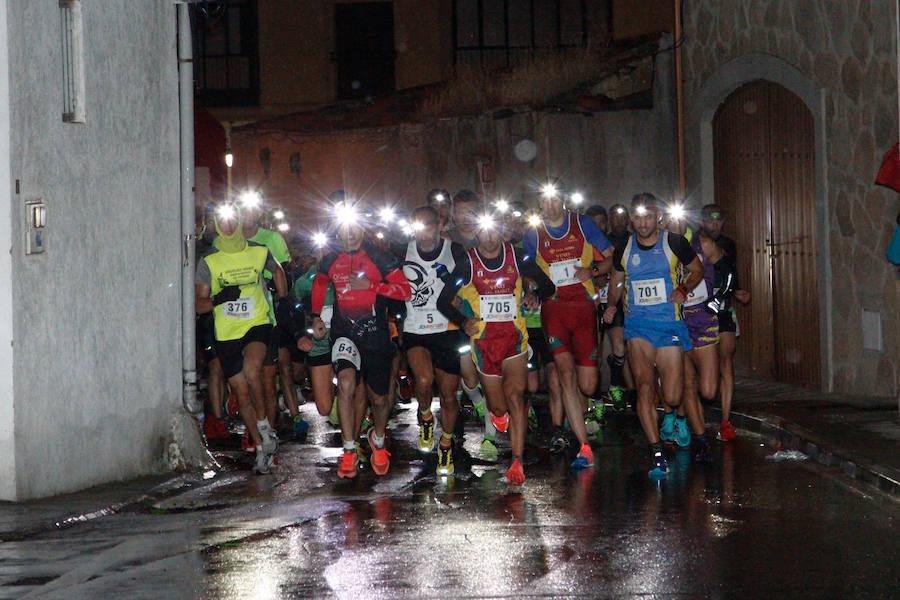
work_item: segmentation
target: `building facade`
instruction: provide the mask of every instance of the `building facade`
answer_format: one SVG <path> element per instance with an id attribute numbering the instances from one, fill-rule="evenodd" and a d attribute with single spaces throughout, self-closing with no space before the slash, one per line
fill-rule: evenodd
<path id="1" fill-rule="evenodd" d="M 0 239 L 7 251 L 0 253 L 0 423 L 0 440 L 5 450 L 0 457 L 0 499 L 21 500 L 85 488 L 98 483 L 138 476 L 161 468 L 173 411 L 181 410 L 181 238 L 179 216 L 179 128 L 175 6 L 168 0 L 1 1 L 0 6 L 0 176 L 4 211 L 9 217 L 0 224 Z"/>
<path id="2" fill-rule="evenodd" d="M 887 397 L 897 396 L 900 373 L 900 292 L 895 271 L 884 258 L 898 208 L 897 192 L 873 185 L 883 154 L 898 138 L 897 3 L 853 0 L 839 2 L 694 0 L 684 3 L 684 68 L 689 196 L 698 204 L 716 201 L 726 207 L 726 231 L 738 241 L 742 285 L 754 295 L 749 305 L 738 309 L 744 334 L 739 344 L 739 361 L 746 370 L 765 378 L 801 382 L 820 389 Z"/>

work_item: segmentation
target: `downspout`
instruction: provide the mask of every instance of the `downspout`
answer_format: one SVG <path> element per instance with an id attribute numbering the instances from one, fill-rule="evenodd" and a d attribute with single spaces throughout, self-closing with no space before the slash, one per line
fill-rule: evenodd
<path id="1" fill-rule="evenodd" d="M 197 377 L 196 366 L 194 272 L 196 234 L 194 208 L 194 127 L 192 38 L 188 3 L 178 1 L 177 8 L 179 85 L 180 169 L 181 229 L 183 247 L 182 274 L 182 338 L 183 406 L 195 418 L 202 416 L 202 407 L 197 397 Z"/>
<path id="2" fill-rule="evenodd" d="M 674 0 L 675 10 L 674 20 L 675 74 L 676 104 L 677 132 L 677 157 L 678 177 L 677 198 L 678 202 L 684 202 L 686 191 L 686 170 L 684 128 L 683 85 L 683 60 L 682 51 L 683 41 L 682 18 L 682 0 Z"/>

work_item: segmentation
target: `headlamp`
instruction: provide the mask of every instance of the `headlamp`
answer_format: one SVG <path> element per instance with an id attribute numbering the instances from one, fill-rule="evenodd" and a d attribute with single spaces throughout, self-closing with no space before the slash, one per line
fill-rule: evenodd
<path id="1" fill-rule="evenodd" d="M 501 198 L 497 200 L 494 204 L 497 211 L 501 213 L 506 213 L 509 209 L 509 204 L 506 200 Z"/>
<path id="2" fill-rule="evenodd" d="M 639 216 L 644 216 L 648 214 L 648 210 L 646 206 L 642 205 L 640 205 L 635 208 L 635 213 Z"/>
<path id="3" fill-rule="evenodd" d="M 312 238 L 314 246 L 318 248 L 321 248 L 327 245 L 328 239 L 326 234 L 322 232 L 317 232 L 313 234 Z"/>
<path id="4" fill-rule="evenodd" d="M 626 209 L 624 207 L 618 206 L 620 207 L 615 208 L 614 212 L 618 214 L 624 214 L 626 213 Z"/>
<path id="5" fill-rule="evenodd" d="M 235 218 L 237 214 L 235 207 L 232 204 L 228 203 L 219 206 L 216 210 L 216 215 L 219 220 L 231 220 Z"/>
<path id="6" fill-rule="evenodd" d="M 559 193 L 557 186 L 553 183 L 547 183 L 541 186 L 541 193 L 544 198 L 549 199 L 556 198 Z"/>
<path id="7" fill-rule="evenodd" d="M 261 197 L 259 193 L 255 191 L 246 191 L 241 194 L 239 198 L 240 205 L 245 208 L 253 208 L 258 207 L 261 203 Z"/>
<path id="8" fill-rule="evenodd" d="M 437 193 L 433 198 L 435 202 L 444 202 L 446 199 L 443 193 Z"/>
<path id="9" fill-rule="evenodd" d="M 486 231 L 491 230 L 495 228 L 495 221 L 492 215 L 488 214 L 484 214 L 478 217 L 478 223 L 479 229 Z"/>
<path id="10" fill-rule="evenodd" d="M 282 222 L 284 223 L 280 223 L 277 225 L 277 229 L 282 232 L 287 232 L 290 228 L 289 224 Z"/>
<path id="11" fill-rule="evenodd" d="M 425 224 L 420 221 L 413 221 L 410 226 L 413 232 L 416 232 L 421 231 L 425 229 Z"/>
<path id="12" fill-rule="evenodd" d="M 383 232 L 382 231 L 378 231 L 375 235 L 377 239 L 382 240 L 383 240 L 385 236 Z"/>
<path id="13" fill-rule="evenodd" d="M 541 217 L 537 214 L 531 214 L 528 218 L 528 224 L 533 227 L 538 227 L 541 223 Z"/>
<path id="14" fill-rule="evenodd" d="M 281 210 L 278 210 L 274 211 L 273 216 L 275 219 L 280 220 L 284 219 L 285 215 L 285 213 Z"/>
<path id="15" fill-rule="evenodd" d="M 675 220 L 682 220 L 685 216 L 685 210 L 683 206 L 679 204 L 675 204 L 667 207 L 667 212 L 669 217 Z"/>
<path id="16" fill-rule="evenodd" d="M 386 224 L 390 224 L 394 219 L 394 212 L 393 208 L 389 207 L 383 207 L 379 212 L 379 216 L 381 223 Z"/>
<path id="17" fill-rule="evenodd" d="M 584 201 L 584 197 L 582 193 L 578 192 L 573 192 L 570 197 L 571 202 L 575 205 L 581 205 Z"/>
<path id="18" fill-rule="evenodd" d="M 339 225 L 356 225 L 359 221 L 359 216 L 358 212 L 354 206 L 345 201 L 334 204 L 333 211 L 334 215 L 337 220 Z"/>
<path id="19" fill-rule="evenodd" d="M 514 218 L 521 218 L 522 216 L 522 212 L 519 210 L 513 210 L 512 214 Z"/>

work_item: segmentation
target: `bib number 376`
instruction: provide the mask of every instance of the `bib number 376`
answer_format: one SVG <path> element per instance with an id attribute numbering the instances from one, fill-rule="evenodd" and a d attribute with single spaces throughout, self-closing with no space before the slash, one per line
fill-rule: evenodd
<path id="1" fill-rule="evenodd" d="M 241 297 L 234 301 L 226 302 L 222 304 L 222 310 L 224 315 L 229 318 L 238 319 L 249 319 L 253 317 L 254 311 L 254 297 Z"/>

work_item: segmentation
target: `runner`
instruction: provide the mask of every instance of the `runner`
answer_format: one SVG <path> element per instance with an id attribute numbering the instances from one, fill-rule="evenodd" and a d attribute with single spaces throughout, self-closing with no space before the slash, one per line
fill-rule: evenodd
<path id="1" fill-rule="evenodd" d="M 626 361 L 626 347 L 624 337 L 624 310 L 621 301 L 616 306 L 616 312 L 611 323 L 607 324 L 601 319 L 601 328 L 609 335 L 611 352 L 606 358 L 610 371 L 610 381 L 608 393 L 614 409 L 620 412 L 627 408 L 628 402 L 626 395 L 633 396 L 634 390 L 634 385 L 630 370 Z M 629 222 L 627 209 L 622 204 L 614 204 L 609 211 L 609 229 L 607 236 L 615 249 L 624 248 L 632 234 L 628 229 Z M 604 312 L 608 302 L 608 281 L 605 293 L 601 292 L 601 300 L 606 297 L 601 306 Z"/>
<path id="2" fill-rule="evenodd" d="M 460 360 L 461 388 L 466 398 L 471 402 L 473 415 L 484 423 L 484 434 L 480 452 L 483 459 L 493 462 L 497 460 L 498 450 L 496 443 L 497 432 L 491 420 L 486 416 L 484 396 L 479 381 L 479 377 L 473 361 Z M 452 213 L 453 223 L 442 235 L 453 242 L 458 243 L 465 251 L 476 247 L 478 242 L 477 237 L 480 200 L 474 192 L 464 189 L 457 192 L 453 199 Z M 469 344 L 468 337 L 464 332 L 460 332 L 460 348 L 465 349 Z M 469 350 L 460 350 L 464 353 Z"/>
<path id="3" fill-rule="evenodd" d="M 572 468 L 585 468 L 593 465 L 593 454 L 587 438 L 584 415 L 588 409 L 587 398 L 591 397 L 597 386 L 597 332 L 595 300 L 599 297 L 592 283 L 592 264 L 596 259 L 603 262 L 597 270 L 601 273 L 609 271 L 612 246 L 590 217 L 576 214 L 564 208 L 564 192 L 553 182 L 542 188 L 540 204 L 542 215 L 542 224 L 525 232 L 523 243 L 526 255 L 532 257 L 556 286 L 556 292 L 553 298 L 542 303 L 541 310 L 542 323 L 552 350 L 561 386 L 563 403 L 570 427 L 580 446 Z M 603 402 L 597 402 L 591 409 L 591 415 L 599 421 L 603 419 Z"/>
<path id="4" fill-rule="evenodd" d="M 446 189 L 431 189 L 427 195 L 427 204 L 437 210 L 440 220 L 440 232 L 445 232 L 451 225 L 451 209 L 452 197 Z"/>
<path id="5" fill-rule="evenodd" d="M 221 207 L 216 219 L 216 229 L 219 234 L 217 246 L 199 261 L 196 274 L 196 309 L 198 313 L 213 312 L 217 353 L 230 386 L 237 396 L 241 415 L 256 450 L 255 473 L 269 473 L 277 447 L 277 434 L 267 416 L 270 412 L 271 399 L 263 392 L 262 366 L 267 354 L 273 323 L 263 271 L 270 270 L 276 290 L 276 302 L 280 302 L 287 294 L 286 280 L 281 267 L 265 246 L 246 241 L 242 234 L 240 214 L 235 205 L 227 204 Z"/>
<path id="6" fill-rule="evenodd" d="M 358 410 L 359 398 L 368 398 L 375 426 L 369 431 L 368 438 L 372 450 L 371 461 L 373 471 L 380 476 L 386 474 L 390 464 L 390 453 L 385 447 L 386 426 L 392 403 L 387 400 L 394 350 L 388 327 L 386 300 L 391 299 L 406 301 L 410 298 L 410 287 L 396 260 L 364 241 L 365 229 L 352 201 L 345 200 L 333 206 L 341 248 L 330 252 L 321 259 L 313 285 L 311 303 L 313 315 L 312 327 L 314 339 L 323 339 L 329 331 L 321 316 L 330 282 L 334 287 L 336 304 L 331 324 L 332 361 L 338 380 L 338 404 L 344 451 L 338 467 L 338 476 L 342 478 L 356 477 L 359 460 L 356 444 L 363 414 Z M 356 394 L 360 383 L 365 383 L 365 393 Z"/>
<path id="7" fill-rule="evenodd" d="M 411 298 L 406 303 L 406 317 L 403 324 L 403 344 L 408 364 L 412 371 L 418 408 L 417 418 L 420 428 L 418 451 L 428 453 L 433 449 L 435 420 L 431 411 L 433 386 L 436 381 L 441 409 L 441 434 L 438 450 L 437 474 L 448 475 L 454 473 L 453 452 L 453 434 L 459 410 L 456 392 L 459 384 L 460 364 L 458 327 L 447 319 L 437 308 L 437 299 L 456 264 L 456 259 L 465 252 L 462 247 L 440 236 L 440 215 L 433 206 L 422 206 L 414 211 L 411 219 L 415 238 L 409 242 L 402 271 L 411 285 Z"/>
<path id="8" fill-rule="evenodd" d="M 720 265 L 716 263 L 718 272 L 723 273 L 725 278 L 731 272 L 732 281 L 728 291 L 723 298 L 723 308 L 718 312 L 719 330 L 718 354 L 719 358 L 719 393 L 721 401 L 722 419 L 719 428 L 719 440 L 730 441 L 737 437 L 729 419 L 734 390 L 734 357 L 739 329 L 731 298 L 745 304 L 750 301 L 750 292 L 738 288 L 736 245 L 732 239 L 722 234 L 724 222 L 724 212 L 718 204 L 706 204 L 702 210 L 702 229 L 722 250 L 724 263 Z"/>
<path id="9" fill-rule="evenodd" d="M 552 295 L 554 286 L 531 258 L 526 260 L 521 251 L 502 241 L 504 235 L 497 228 L 492 215 L 483 215 L 478 234 L 478 246 L 460 257 L 452 274 L 438 298 L 437 308 L 451 321 L 461 328 L 470 339 L 470 355 L 477 368 L 490 413 L 489 419 L 500 432 L 509 429 L 513 458 L 505 476 L 513 485 L 521 485 L 525 479 L 522 463 L 527 422 L 524 394 L 527 378 L 528 335 L 522 307 L 536 308 L 539 301 Z M 537 294 L 524 294 L 523 277 L 528 277 L 538 285 Z M 461 311 L 455 307 L 453 300 L 458 297 Z"/>
<path id="10" fill-rule="evenodd" d="M 657 371 L 664 404 L 676 409 L 680 403 L 683 389 L 684 351 L 691 349 L 689 334 L 682 318 L 682 304 L 690 291 L 703 279 L 703 268 L 696 254 L 684 237 L 669 232 L 659 226 L 659 210 L 656 198 L 650 193 L 635 195 L 632 201 L 631 220 L 635 233 L 622 250 L 616 250 L 613 257 L 614 270 L 610 284 L 609 305 L 602 318 L 609 324 L 617 311 L 616 306 L 624 293 L 625 319 L 625 337 L 628 348 L 628 358 L 638 391 L 637 411 L 644 432 L 651 445 L 652 478 L 665 478 L 668 469 L 659 436 L 656 407 Z M 679 271 L 687 268 L 687 278 L 679 282 Z"/>

